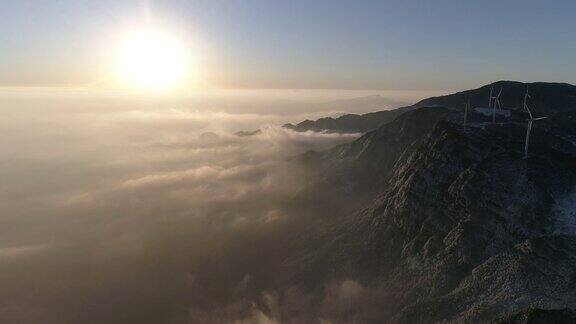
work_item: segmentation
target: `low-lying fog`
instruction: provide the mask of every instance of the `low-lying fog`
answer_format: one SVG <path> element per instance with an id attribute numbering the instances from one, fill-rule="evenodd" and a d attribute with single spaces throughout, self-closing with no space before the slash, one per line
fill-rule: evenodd
<path id="1" fill-rule="evenodd" d="M 85 92 L 9 89 L 0 91 L 0 323 L 93 323 L 225 322 L 235 320 L 256 323 L 273 322 L 273 306 L 266 315 L 248 301 L 234 295 L 222 296 L 196 278 L 195 268 L 216 259 L 225 267 L 235 263 L 220 260 L 244 257 L 222 247 L 232 244 L 253 251 L 251 236 L 281 229 L 284 220 L 289 217 L 280 207 L 306 184 L 306 175 L 289 162 L 289 158 L 311 149 L 318 150 L 352 140 L 358 135 L 296 133 L 277 126 L 287 122 L 297 122 L 305 118 L 339 114 L 344 111 L 343 102 L 321 103 L 355 96 L 303 95 L 296 92 L 265 97 L 228 94 L 213 98 L 170 100 L 154 97 L 138 100 L 112 94 L 96 95 Z M 247 288 L 254 274 L 221 269 L 230 273 L 220 285 L 229 285 L 234 293 Z M 364 108 L 350 107 L 349 111 L 386 109 L 386 105 L 400 104 L 406 97 L 395 100 L 372 97 Z M 361 287 L 351 280 L 328 288 L 343 294 L 357 294 Z M 258 136 L 238 137 L 234 131 L 263 129 Z M 264 297 L 271 304 L 278 303 L 271 291 Z"/>

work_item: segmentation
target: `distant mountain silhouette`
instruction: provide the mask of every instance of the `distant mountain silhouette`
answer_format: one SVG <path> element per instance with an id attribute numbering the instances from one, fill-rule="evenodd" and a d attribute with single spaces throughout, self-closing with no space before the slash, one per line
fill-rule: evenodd
<path id="1" fill-rule="evenodd" d="M 285 124 L 283 127 L 299 132 L 306 131 L 350 133 L 363 133 L 375 129 L 380 125 L 391 121 L 404 112 L 410 110 L 412 107 L 405 107 L 387 111 L 382 111 L 360 115 L 354 114 L 347 114 L 336 118 L 328 117 L 321 118 L 314 121 L 310 120 L 303 121 L 295 125 L 291 124 Z"/>
<path id="2" fill-rule="evenodd" d="M 552 123 L 565 131 L 571 128 L 571 121 L 576 119 L 576 92 L 576 86 L 564 83 L 524 83 L 513 81 L 499 81 L 476 89 L 464 91 L 448 95 L 428 98 L 420 101 L 413 105 L 390 110 L 382 111 L 360 115 L 352 114 L 346 115 L 336 118 L 326 117 L 314 121 L 306 120 L 297 124 L 287 124 L 283 126 L 296 131 L 318 131 L 349 133 L 363 133 L 374 129 L 383 124 L 393 120 L 404 112 L 423 107 L 444 107 L 457 110 L 463 110 L 465 101 L 470 100 L 471 108 L 478 107 L 487 107 L 491 86 L 496 94 L 502 88 L 502 95 L 500 99 L 503 108 L 511 109 L 518 112 L 522 112 L 522 103 L 527 85 L 531 96 L 530 103 L 536 116 L 545 115 L 549 117 L 548 123 Z"/>
<path id="3" fill-rule="evenodd" d="M 392 111 L 382 110 L 399 107 L 406 104 L 406 103 L 384 97 L 380 95 L 373 95 L 348 99 L 336 100 L 312 105 L 313 110 L 318 111 L 334 112 L 373 111 L 377 111 L 373 113 L 359 114 L 350 113 L 336 118 L 330 117 L 322 118 L 315 121 L 308 120 L 301 122 L 296 125 L 288 124 L 283 125 L 283 127 L 297 131 L 318 131 L 348 133 L 363 133 L 375 128 L 383 123 L 391 121 L 402 112 L 402 109 Z M 234 133 L 238 136 L 249 136 L 261 134 L 259 130 L 250 130 Z"/>

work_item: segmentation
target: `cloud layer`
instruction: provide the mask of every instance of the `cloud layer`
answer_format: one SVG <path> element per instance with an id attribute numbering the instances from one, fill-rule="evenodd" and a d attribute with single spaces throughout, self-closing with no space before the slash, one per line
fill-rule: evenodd
<path id="1" fill-rule="evenodd" d="M 291 201 L 310 181 L 309 172 L 291 161 L 291 157 L 311 149 L 321 149 L 355 139 L 357 135 L 297 133 L 275 126 L 263 126 L 261 134 L 244 138 L 233 135 L 229 124 L 261 125 L 271 121 L 259 115 L 235 115 L 228 113 L 197 113 L 181 110 L 63 110 L 51 108 L 44 111 L 8 110 L 0 126 L 4 133 L 0 145 L 8 158 L 2 160 L 0 194 L 3 210 L 0 216 L 0 287 L 0 321 L 24 323 L 112 322 L 157 323 L 203 322 L 274 323 L 290 314 L 311 313 L 304 310 L 306 300 L 316 299 L 317 311 L 330 318 L 337 308 L 349 313 L 364 293 L 364 288 L 353 280 L 326 285 L 321 298 L 293 287 L 273 287 L 267 279 L 283 256 L 261 259 L 261 253 L 280 246 L 282 234 L 302 216 L 289 207 Z"/>

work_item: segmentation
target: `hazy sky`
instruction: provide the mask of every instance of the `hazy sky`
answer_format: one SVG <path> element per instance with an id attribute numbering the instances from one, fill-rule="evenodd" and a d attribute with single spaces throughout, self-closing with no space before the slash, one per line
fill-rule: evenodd
<path id="1" fill-rule="evenodd" d="M 150 13 L 154 22 L 184 36 L 193 49 L 199 68 L 198 73 L 206 84 L 224 88 L 312 88 L 345 89 L 462 89 L 501 79 L 575 82 L 576 30 L 573 16 L 576 11 L 576 2 L 567 0 L 547 1 L 472 1 L 450 0 L 426 1 L 309 1 L 301 0 L 281 1 L 259 0 L 232 1 L 212 0 L 149 0 Z M 110 76 L 109 52 L 114 37 L 129 27 L 141 25 L 145 19 L 146 0 L 1 0 L 0 5 L 0 85 L 75 85 L 98 84 Z"/>

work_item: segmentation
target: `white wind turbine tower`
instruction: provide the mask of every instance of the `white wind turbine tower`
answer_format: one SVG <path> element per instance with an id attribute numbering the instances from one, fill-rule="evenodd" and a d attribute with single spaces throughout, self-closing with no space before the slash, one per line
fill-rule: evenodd
<path id="1" fill-rule="evenodd" d="M 542 120 L 548 117 L 540 117 L 534 118 L 531 112 L 527 103 L 527 98 L 531 98 L 528 92 L 528 88 L 527 86 L 526 91 L 524 98 L 524 108 L 528 113 L 530 118 L 528 120 L 526 136 L 525 142 L 524 153 L 524 158 L 528 158 L 528 152 L 530 135 L 532 127 L 533 122 L 538 120 Z"/>
<path id="2" fill-rule="evenodd" d="M 491 103 L 493 98 L 494 100 L 493 103 L 493 122 L 495 125 L 496 121 L 496 108 L 501 109 L 501 105 L 499 99 L 502 93 L 502 88 L 500 88 L 498 95 L 494 97 L 491 96 Z M 492 94 L 492 91 L 491 92 Z"/>

